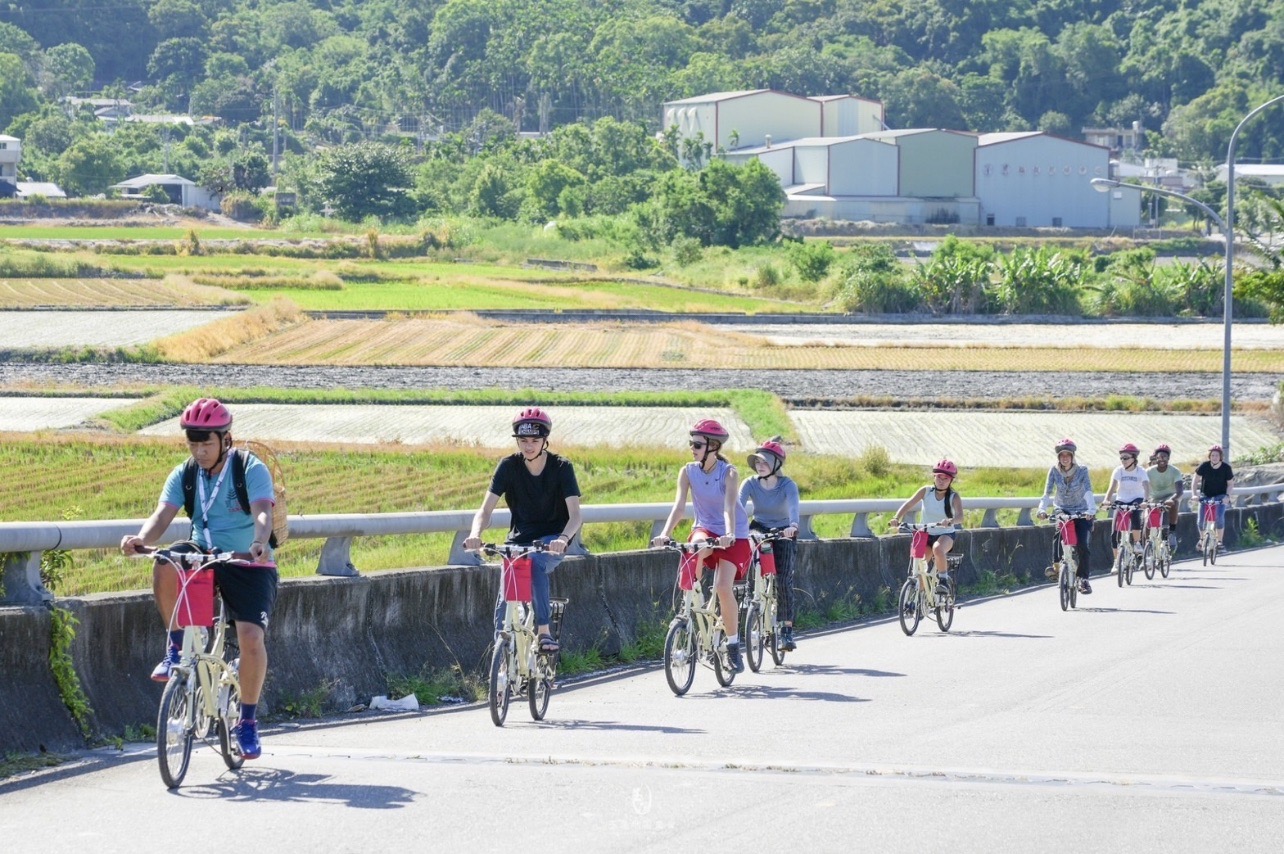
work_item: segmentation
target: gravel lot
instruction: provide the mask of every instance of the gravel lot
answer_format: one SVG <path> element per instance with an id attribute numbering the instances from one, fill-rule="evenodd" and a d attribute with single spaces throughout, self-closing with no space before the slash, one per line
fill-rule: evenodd
<path id="1" fill-rule="evenodd" d="M 983 372 L 663 370 L 547 369 L 531 372 L 483 368 L 307 367 L 98 364 L 43 364 L 0 362 L 0 387 L 69 385 L 93 389 L 149 385 L 187 385 L 199 387 L 238 387 L 385 389 L 447 389 L 532 388 L 543 391 L 664 391 L 732 388 L 768 390 L 794 401 L 831 401 L 863 396 L 888 397 L 903 400 L 955 398 L 981 400 L 1034 397 L 1102 397 L 1112 394 L 1135 394 L 1157 399 L 1220 399 L 1221 374 L 1190 374 Z M 1257 373 L 1232 376 L 1232 395 L 1239 402 L 1270 402 L 1281 378 Z"/>

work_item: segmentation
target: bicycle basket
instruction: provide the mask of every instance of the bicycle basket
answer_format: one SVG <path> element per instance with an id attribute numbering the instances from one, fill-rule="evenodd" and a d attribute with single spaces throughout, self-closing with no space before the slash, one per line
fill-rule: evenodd
<path id="1" fill-rule="evenodd" d="M 181 628 L 190 626 L 207 627 L 214 625 L 214 574 L 212 570 L 178 569 L 180 588 L 176 606 L 176 625 Z"/>
<path id="2" fill-rule="evenodd" d="M 531 591 L 531 583 L 532 561 L 528 556 L 505 562 L 503 570 L 504 601 L 515 602 L 530 602 L 532 598 Z"/>
<path id="3" fill-rule="evenodd" d="M 694 590 L 696 580 L 699 574 L 699 555 L 682 553 L 678 576 L 679 587 L 684 591 Z"/>
<path id="4" fill-rule="evenodd" d="M 774 552 L 765 550 L 760 552 L 759 556 L 761 573 L 764 577 L 777 574 Z"/>
<path id="5" fill-rule="evenodd" d="M 1061 537 L 1062 542 L 1065 546 L 1074 547 L 1078 545 L 1078 527 L 1074 520 L 1068 519 L 1060 523 Z"/>
<path id="6" fill-rule="evenodd" d="M 1132 513 L 1130 509 L 1121 509 L 1116 511 L 1114 522 L 1115 522 L 1114 528 L 1116 532 L 1127 532 L 1132 530 Z"/>
<path id="7" fill-rule="evenodd" d="M 926 557 L 929 536 L 927 532 L 922 530 L 918 530 L 914 532 L 911 544 L 911 554 L 914 559 L 922 559 Z"/>
<path id="8" fill-rule="evenodd" d="M 1162 526 L 1163 516 L 1163 508 L 1152 508 L 1150 512 L 1149 521 L 1149 526 L 1153 528 L 1157 528 Z"/>

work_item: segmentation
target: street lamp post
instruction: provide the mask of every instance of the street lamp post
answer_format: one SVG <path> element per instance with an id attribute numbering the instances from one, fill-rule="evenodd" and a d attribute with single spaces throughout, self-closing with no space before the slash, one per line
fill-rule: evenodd
<path id="1" fill-rule="evenodd" d="M 1227 222 L 1224 232 L 1226 236 L 1226 274 L 1227 278 L 1224 317 L 1224 353 L 1222 443 L 1224 449 L 1223 460 L 1229 460 L 1230 449 L 1229 414 L 1228 404 L 1230 395 L 1230 357 L 1232 314 L 1232 268 L 1234 256 L 1234 237 L 1233 230 L 1235 221 L 1234 202 L 1235 182 L 1234 171 L 1236 142 L 1240 132 L 1247 122 L 1268 107 L 1284 101 L 1284 94 L 1262 104 L 1248 113 L 1239 123 L 1232 133 L 1228 144 L 1227 159 Z"/>
<path id="2" fill-rule="evenodd" d="M 1233 238 L 1226 220 L 1209 206 L 1187 195 L 1157 186 L 1127 185 L 1114 179 L 1095 178 L 1089 183 L 1100 192 L 1108 192 L 1117 187 L 1132 186 L 1139 190 L 1178 199 L 1196 207 L 1218 225 L 1225 237 L 1224 339 L 1222 397 L 1222 435 L 1223 459 L 1229 459 L 1230 450 L 1231 368 L 1231 339 L 1233 276 Z"/>

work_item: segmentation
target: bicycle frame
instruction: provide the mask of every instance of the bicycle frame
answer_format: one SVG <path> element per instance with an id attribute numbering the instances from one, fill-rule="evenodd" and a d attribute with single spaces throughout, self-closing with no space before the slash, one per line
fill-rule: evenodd
<path id="1" fill-rule="evenodd" d="M 929 529 L 936 526 L 928 524 L 902 524 L 899 530 L 912 532 L 909 567 L 907 577 L 898 596 L 898 617 L 903 632 L 908 636 L 914 634 L 919 623 L 928 610 L 934 611 L 941 631 L 948 631 L 952 624 L 955 607 L 955 596 L 952 587 L 943 582 L 935 567 L 935 561 L 929 558 Z M 951 566 L 956 564 L 947 557 Z"/>
<path id="2" fill-rule="evenodd" d="M 1218 507 L 1226 502 L 1224 496 L 1200 498 L 1200 548 L 1205 566 L 1211 561 L 1215 564 L 1218 549 L 1217 524 Z"/>
<path id="3" fill-rule="evenodd" d="M 1069 514 L 1056 509 L 1049 517 L 1057 528 L 1057 535 L 1060 546 L 1060 556 L 1056 561 L 1059 596 L 1061 608 L 1064 612 L 1077 605 L 1078 590 L 1077 586 L 1078 562 L 1077 548 L 1079 544 L 1078 532 L 1075 522 L 1080 519 L 1094 519 L 1091 514 Z"/>
<path id="4" fill-rule="evenodd" d="M 758 673 L 762 662 L 762 649 L 765 644 L 770 646 L 773 661 L 779 666 L 783 661 L 785 651 L 780 649 L 782 626 L 779 620 L 778 583 L 773 555 L 764 548 L 783 538 L 779 529 L 763 532 L 754 531 L 751 535 L 751 564 L 748 579 L 753 594 L 742 601 L 741 608 L 743 615 L 743 645 L 750 669 Z"/>
<path id="5" fill-rule="evenodd" d="M 717 589 L 711 589 L 707 599 L 701 589 L 702 566 L 700 552 L 716 548 L 716 540 L 703 540 L 687 543 L 670 540 L 663 547 L 682 554 L 676 583 L 681 592 L 681 598 L 666 634 L 665 649 L 665 672 L 671 689 L 679 696 L 685 694 L 693 681 L 694 664 L 698 662 L 713 669 L 720 685 L 727 688 L 734 681 L 735 671 L 726 659 L 727 626 L 720 610 Z"/>

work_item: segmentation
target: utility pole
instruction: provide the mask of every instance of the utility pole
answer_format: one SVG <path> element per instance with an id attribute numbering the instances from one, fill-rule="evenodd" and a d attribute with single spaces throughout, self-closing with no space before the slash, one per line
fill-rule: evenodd
<path id="1" fill-rule="evenodd" d="M 278 89 L 274 82 L 273 95 L 273 139 L 272 164 L 273 186 L 279 186 L 277 179 L 279 170 L 279 123 L 278 110 L 279 106 Z"/>

